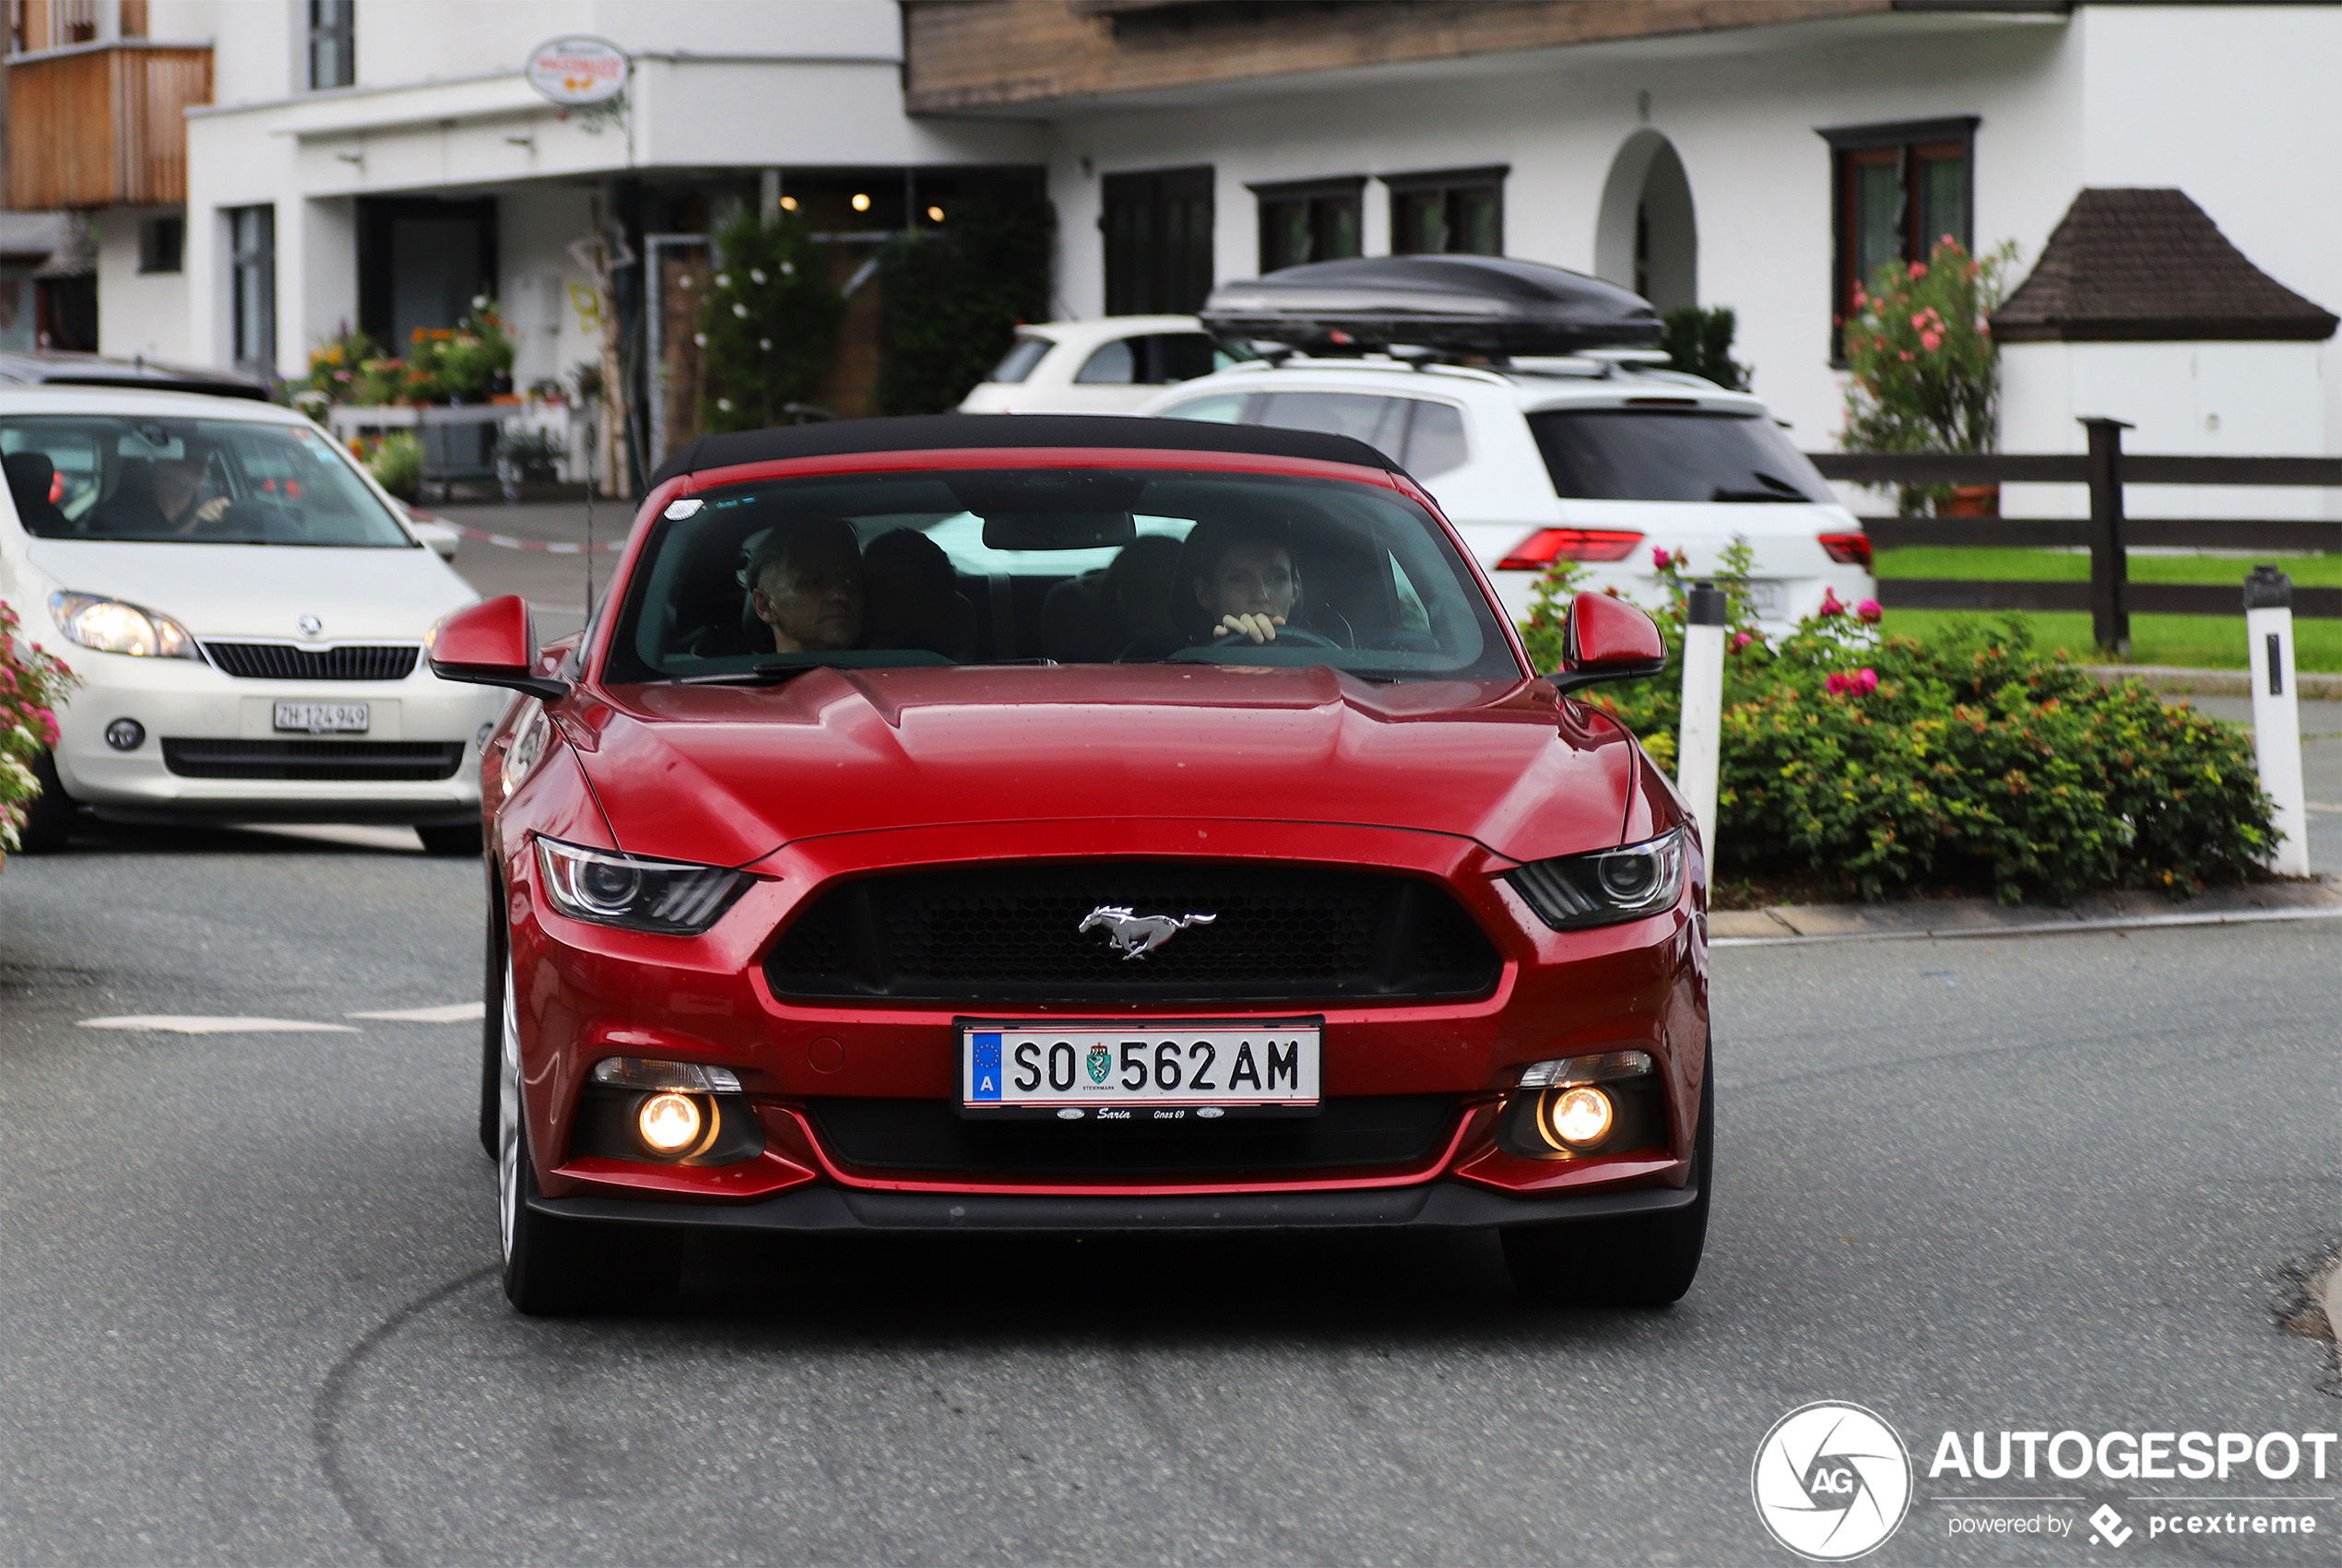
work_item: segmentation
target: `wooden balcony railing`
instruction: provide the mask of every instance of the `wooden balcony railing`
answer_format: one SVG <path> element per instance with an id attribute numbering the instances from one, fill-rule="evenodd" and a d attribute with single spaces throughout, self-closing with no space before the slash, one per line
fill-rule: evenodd
<path id="1" fill-rule="evenodd" d="M 186 107 L 210 102 L 213 58 L 209 47 L 155 45 L 133 40 L 16 56 L 7 62 L 8 205 L 22 211 L 95 207 L 119 204 L 183 203 L 186 190 Z"/>

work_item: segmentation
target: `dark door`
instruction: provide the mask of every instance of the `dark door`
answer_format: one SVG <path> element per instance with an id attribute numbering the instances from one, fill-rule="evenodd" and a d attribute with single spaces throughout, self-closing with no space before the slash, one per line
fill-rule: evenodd
<path id="1" fill-rule="evenodd" d="M 496 204 L 492 198 L 459 201 L 362 198 L 360 205 L 360 325 L 388 352 L 404 358 L 416 330 L 453 328 L 469 310 L 472 298 L 496 294 Z"/>
<path id="2" fill-rule="evenodd" d="M 1213 170 L 1204 167 L 1106 175 L 1103 181 L 1106 311 L 1109 315 L 1193 312 L 1201 308 L 1213 283 Z"/>

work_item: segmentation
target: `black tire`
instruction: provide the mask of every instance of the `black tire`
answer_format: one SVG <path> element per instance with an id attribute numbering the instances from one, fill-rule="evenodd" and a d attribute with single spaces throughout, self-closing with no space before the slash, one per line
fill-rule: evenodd
<path id="1" fill-rule="evenodd" d="M 1690 1205 L 1668 1214 L 1508 1228 L 1500 1232 L 1504 1256 L 1517 1292 L 1539 1304 L 1591 1307 L 1661 1307 L 1679 1300 L 1691 1287 L 1702 1256 L 1713 1185 L 1714 1099 L 1711 1048 L 1703 1068 L 1703 1090 L 1695 1141 L 1692 1180 L 1698 1184 L 1697 1196 Z"/>
<path id="2" fill-rule="evenodd" d="M 57 854 L 68 849 L 70 831 L 79 809 L 63 787 L 51 754 L 44 749 L 30 758 L 30 767 L 40 785 L 40 792 L 27 806 L 27 819 L 19 831 L 20 852 L 29 855 Z"/>
<path id="3" fill-rule="evenodd" d="M 509 1040 L 500 1023 L 498 1060 L 498 1193 L 504 1291 L 513 1306 L 526 1315 L 550 1316 L 656 1307 L 672 1300 L 680 1279 L 684 1233 L 670 1227 L 605 1224 L 548 1214 L 528 1205 L 538 1190 L 527 1140 L 515 1042 Z"/>
<path id="4" fill-rule="evenodd" d="M 481 823 L 474 822 L 448 825 L 418 825 L 415 830 L 427 855 L 455 858 L 479 858 L 484 852 L 484 836 Z"/>
<path id="5" fill-rule="evenodd" d="M 483 1010 L 478 1132 L 483 1152 L 491 1160 L 498 1158 L 499 1077 L 508 965 L 505 919 L 501 903 L 501 890 L 491 868 L 488 878 L 483 987 Z"/>

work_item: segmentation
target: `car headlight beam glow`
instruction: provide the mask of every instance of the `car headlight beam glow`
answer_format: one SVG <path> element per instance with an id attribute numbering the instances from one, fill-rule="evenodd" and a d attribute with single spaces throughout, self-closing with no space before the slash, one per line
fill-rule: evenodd
<path id="1" fill-rule="evenodd" d="M 201 662 L 203 655 L 193 634 L 175 619 L 131 603 L 101 595 L 63 591 L 52 595 L 48 605 L 53 620 L 67 639 L 90 650 L 145 657 L 181 658 Z"/>

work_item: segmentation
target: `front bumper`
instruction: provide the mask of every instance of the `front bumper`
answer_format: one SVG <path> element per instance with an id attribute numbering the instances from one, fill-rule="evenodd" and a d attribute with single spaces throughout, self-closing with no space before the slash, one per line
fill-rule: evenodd
<path id="1" fill-rule="evenodd" d="M 510 701 L 507 693 L 436 680 L 425 669 L 396 681 L 306 681 L 239 678 L 204 663 L 81 652 L 72 664 L 83 685 L 58 715 L 61 737 L 53 754 L 65 792 L 103 817 L 123 820 L 233 819 L 454 824 L 479 819 L 479 737 Z M 266 742 L 311 737 L 276 732 L 273 707 L 278 701 L 367 703 L 373 720 L 364 741 L 461 744 L 462 754 L 449 776 L 430 780 L 204 778 L 174 772 L 165 761 L 164 740 Z M 125 753 L 107 744 L 106 726 L 123 717 L 136 721 L 146 732 L 142 744 Z"/>
<path id="2" fill-rule="evenodd" d="M 1512 1197 L 1448 1179 L 1407 1187 L 1154 1196 L 1111 1194 L 1070 1196 L 956 1192 L 876 1191 L 828 1185 L 805 1186 L 757 1203 L 683 1205 L 586 1195 L 558 1198 L 531 1195 L 528 1206 L 541 1213 L 579 1220 L 739 1231 L 820 1233 L 1208 1232 L 1318 1230 L 1471 1230 L 1667 1214 L 1697 1203 L 1703 1177 L 1678 1187 L 1656 1186 L 1545 1197 Z"/>

